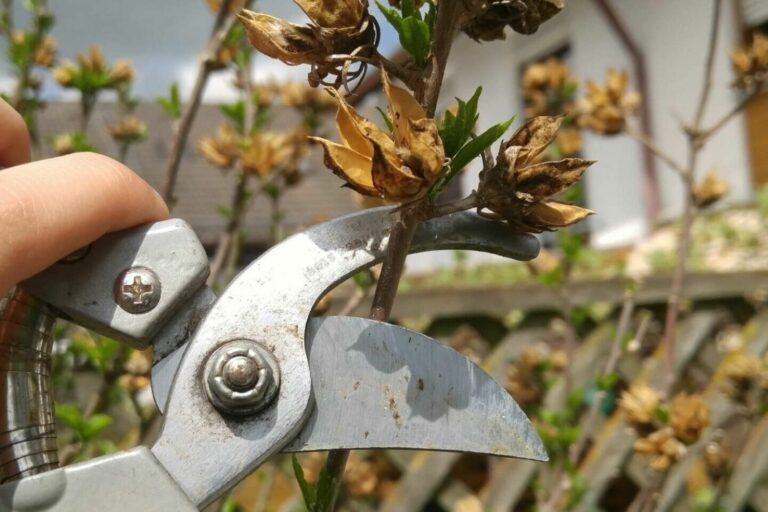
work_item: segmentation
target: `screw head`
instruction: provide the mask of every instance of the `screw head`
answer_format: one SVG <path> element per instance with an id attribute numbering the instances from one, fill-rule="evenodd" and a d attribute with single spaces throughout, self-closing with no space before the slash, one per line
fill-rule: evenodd
<path id="1" fill-rule="evenodd" d="M 231 341 L 218 348 L 208 359 L 205 370 L 205 387 L 207 396 L 213 405 L 222 413 L 240 416 L 250 415 L 266 407 L 274 400 L 280 385 L 280 371 L 278 363 L 271 351 L 256 341 L 240 339 Z"/>
<path id="2" fill-rule="evenodd" d="M 120 273 L 116 279 L 114 289 L 114 300 L 122 309 L 130 313 L 137 314 L 145 313 L 155 308 L 159 302 L 161 294 L 161 286 L 160 281 L 156 274 L 151 270 L 145 267 L 138 266 L 127 269 Z"/>

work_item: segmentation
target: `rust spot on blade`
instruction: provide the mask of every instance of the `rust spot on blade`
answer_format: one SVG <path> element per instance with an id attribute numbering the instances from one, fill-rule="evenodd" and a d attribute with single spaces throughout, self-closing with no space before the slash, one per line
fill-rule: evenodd
<path id="1" fill-rule="evenodd" d="M 390 414 L 395 422 L 396 425 L 399 429 L 402 425 L 401 415 L 398 410 L 396 401 L 394 395 L 393 395 L 389 386 L 385 386 L 384 390 L 387 401 L 387 407 Z"/>

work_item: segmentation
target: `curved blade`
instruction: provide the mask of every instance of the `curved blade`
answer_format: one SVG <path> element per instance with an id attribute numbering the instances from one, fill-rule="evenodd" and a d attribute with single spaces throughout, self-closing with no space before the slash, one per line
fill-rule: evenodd
<path id="1" fill-rule="evenodd" d="M 469 452 L 546 461 L 548 457 L 537 433 L 524 413 L 510 395 L 485 372 L 462 355 L 422 334 L 389 324 L 361 318 L 343 317 L 327 317 L 310 320 L 306 332 L 315 407 L 299 434 L 283 451 L 292 452 L 344 449 L 389 448 Z"/>

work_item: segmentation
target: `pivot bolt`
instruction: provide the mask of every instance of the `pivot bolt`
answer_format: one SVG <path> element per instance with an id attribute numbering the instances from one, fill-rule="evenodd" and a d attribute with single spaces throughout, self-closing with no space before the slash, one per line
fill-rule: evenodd
<path id="1" fill-rule="evenodd" d="M 207 360 L 205 372 L 205 383 L 206 393 L 210 401 L 220 412 L 233 415 L 243 416 L 255 413 L 270 404 L 276 396 L 280 383 L 280 370 L 274 355 L 261 344 L 253 341 L 241 339 L 231 341 L 217 349 Z"/>
<path id="2" fill-rule="evenodd" d="M 145 313 L 155 308 L 160 300 L 161 292 L 161 287 L 159 279 L 153 271 L 145 267 L 137 266 L 128 269 L 120 273 L 115 281 L 114 294 L 115 302 L 124 310 L 130 313 L 137 314 Z"/>

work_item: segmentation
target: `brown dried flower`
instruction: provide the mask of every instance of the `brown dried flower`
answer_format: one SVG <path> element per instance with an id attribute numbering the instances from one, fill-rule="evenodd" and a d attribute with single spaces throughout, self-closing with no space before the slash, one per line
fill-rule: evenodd
<path id="1" fill-rule="evenodd" d="M 715 170 L 710 170 L 702 181 L 694 186 L 693 192 L 694 202 L 698 207 L 703 208 L 711 205 L 715 203 L 728 193 L 729 189 L 729 185 L 727 181 L 719 177 Z"/>
<path id="2" fill-rule="evenodd" d="M 221 124 L 217 137 L 204 137 L 200 139 L 197 146 L 198 150 L 205 159 L 213 165 L 222 169 L 230 169 L 240 155 L 240 148 L 237 135 L 232 127 L 228 124 Z"/>
<path id="3" fill-rule="evenodd" d="M 606 84 L 602 86 L 598 85 L 591 81 L 587 82 L 586 96 L 580 101 L 578 107 L 579 113 L 578 122 L 581 127 L 589 129 L 597 133 L 607 135 L 618 134 L 624 130 L 627 118 L 638 110 L 641 98 L 637 92 L 627 92 L 628 76 L 626 72 L 608 69 Z"/>
<path id="4" fill-rule="evenodd" d="M 57 41 L 51 36 L 45 36 L 43 39 L 35 50 L 33 57 L 33 62 L 38 65 L 47 68 L 52 66 L 56 56 L 57 48 Z"/>
<path id="5" fill-rule="evenodd" d="M 643 384 L 634 384 L 626 391 L 622 392 L 618 402 L 618 406 L 623 413 L 630 424 L 644 428 L 652 424 L 656 418 L 656 412 L 660 404 L 660 395 L 652 388 Z"/>
<path id="6" fill-rule="evenodd" d="M 345 181 L 349 187 L 363 195 L 378 197 L 394 202 L 412 199 L 426 191 L 438 177 L 442 169 L 445 156 L 435 120 L 427 117 L 424 110 L 408 91 L 390 83 L 389 78 L 383 72 L 384 90 L 389 102 L 388 111 L 393 123 L 393 131 L 391 135 L 383 131 L 370 121 L 360 115 L 334 90 L 329 90 L 335 97 L 339 106 L 336 123 L 342 144 L 315 137 L 310 138 L 323 145 L 325 153 L 325 165 Z"/>
<path id="7" fill-rule="evenodd" d="M 371 462 L 353 454 L 349 459 L 344 476 L 344 482 L 347 492 L 351 495 L 357 497 L 369 496 L 374 493 L 379 482 L 378 474 L 376 474 L 375 467 Z"/>
<path id="8" fill-rule="evenodd" d="M 244 173 L 264 177 L 268 176 L 279 162 L 285 157 L 285 150 L 282 144 L 283 140 L 283 135 L 275 132 L 258 132 L 249 137 L 245 143 L 246 147 L 240 156 L 241 164 Z"/>
<path id="9" fill-rule="evenodd" d="M 507 368 L 505 388 L 522 407 L 527 407 L 539 403 L 546 392 L 546 385 L 544 372 L 550 348 L 544 343 L 538 343 L 525 349 L 516 361 Z"/>
<path id="10" fill-rule="evenodd" d="M 129 61 L 121 60 L 117 61 L 112 68 L 108 65 L 100 48 L 92 46 L 87 54 L 77 53 L 77 65 L 69 61 L 65 61 L 62 65 L 55 68 L 52 73 L 55 80 L 64 88 L 72 87 L 91 92 L 103 89 L 116 88 L 133 80 L 135 72 Z"/>
<path id="11" fill-rule="evenodd" d="M 731 54 L 731 58 L 734 69 L 737 76 L 734 86 L 742 90 L 746 90 L 760 87 L 768 81 L 768 36 L 756 32 L 753 36 L 751 45 L 747 47 L 734 49 Z"/>
<path id="12" fill-rule="evenodd" d="M 56 155 L 61 156 L 70 154 L 76 152 L 74 137 L 74 134 L 70 133 L 65 133 L 54 136 L 51 140 L 51 145 Z"/>
<path id="13" fill-rule="evenodd" d="M 595 162 L 576 158 L 567 158 L 563 160 L 539 163 L 532 162 L 555 139 L 563 117 L 536 117 L 527 122 L 506 142 L 502 143 L 495 167 L 481 172 L 478 194 L 483 207 L 493 212 L 490 216 L 499 220 L 504 220 L 517 232 L 542 232 L 571 225 L 594 213 L 587 209 L 548 198 L 565 190 L 577 182 L 588 167 Z"/>
<path id="14" fill-rule="evenodd" d="M 279 90 L 283 104 L 287 106 L 300 109 L 305 108 L 309 108 L 317 110 L 327 110 L 336 107 L 337 103 L 331 96 L 323 91 L 308 86 L 304 83 L 298 82 L 289 82 L 281 86 Z"/>
<path id="15" fill-rule="evenodd" d="M 725 393 L 732 399 L 738 402 L 746 403 L 748 394 L 754 389 L 759 387 L 768 388 L 768 363 L 765 361 L 751 355 L 745 354 L 736 354 L 729 357 L 723 368 L 723 376 L 726 381 Z"/>
<path id="16" fill-rule="evenodd" d="M 634 444 L 634 448 L 637 453 L 656 456 L 651 463 L 651 468 L 658 471 L 666 471 L 686 453 L 685 445 L 680 442 L 675 436 L 671 428 L 666 427 L 652 433 L 646 437 L 636 440 Z"/>
<path id="17" fill-rule="evenodd" d="M 133 80 L 135 76 L 135 70 L 128 60 L 118 60 L 114 64 L 109 73 L 112 82 L 111 85 L 114 86 L 129 82 Z"/>
<path id="18" fill-rule="evenodd" d="M 243 173 L 266 178 L 276 171 L 281 171 L 287 185 L 296 185 L 300 179 L 298 168 L 299 161 L 305 156 L 307 149 L 307 132 L 302 129 L 285 132 L 267 131 L 257 132 L 247 137 L 240 137 L 229 124 L 222 124 L 216 137 L 207 136 L 200 139 L 197 147 L 202 156 L 213 165 L 223 170 L 230 169 L 238 161 Z"/>
<path id="19" fill-rule="evenodd" d="M 466 20 L 462 23 L 461 28 L 466 34 L 477 41 L 488 41 L 505 39 L 504 29 L 508 26 L 522 34 L 531 34 L 537 31 L 540 25 L 559 12 L 564 6 L 563 0 L 474 0 L 465 3 L 473 4 L 468 10 L 469 14 Z"/>
<path id="20" fill-rule="evenodd" d="M 532 63 L 526 67 L 522 80 L 522 95 L 526 104 L 525 114 L 526 118 L 530 118 L 543 115 L 559 115 L 572 110 L 571 97 L 577 88 L 577 82 L 571 77 L 569 68 L 561 61 L 555 57 L 551 57 L 543 61 Z"/>
<path id="21" fill-rule="evenodd" d="M 344 80 L 345 71 L 344 67 L 345 59 L 338 56 L 370 56 L 375 48 L 377 35 L 365 3 L 360 0 L 293 0 L 313 22 L 306 25 L 299 25 L 265 14 L 243 9 L 237 16 L 245 28 L 250 43 L 260 52 L 290 65 L 309 64 L 314 67 L 309 76 L 311 85 L 315 86 L 323 82 L 329 74 L 337 77 L 332 85 L 340 85 Z"/>
<path id="22" fill-rule="evenodd" d="M 134 375 L 126 374 L 118 377 L 118 385 L 126 391 L 130 393 L 134 393 L 144 389 L 150 385 L 150 381 L 148 377 L 144 376 L 140 376 Z"/>
<path id="23" fill-rule="evenodd" d="M 129 143 L 136 142 L 143 139 L 146 136 L 147 130 L 146 124 L 141 120 L 134 116 L 127 116 L 108 126 L 111 137 L 120 143 Z"/>
<path id="24" fill-rule="evenodd" d="M 555 142 L 559 149 L 560 153 L 564 156 L 568 156 L 577 154 L 581 151 L 583 142 L 581 132 L 575 128 L 567 128 L 560 131 L 558 134 Z"/>
<path id="25" fill-rule="evenodd" d="M 695 394 L 680 393 L 674 397 L 670 405 L 669 424 L 677 438 L 687 444 L 695 443 L 709 424 L 709 409 L 701 395 Z"/>

